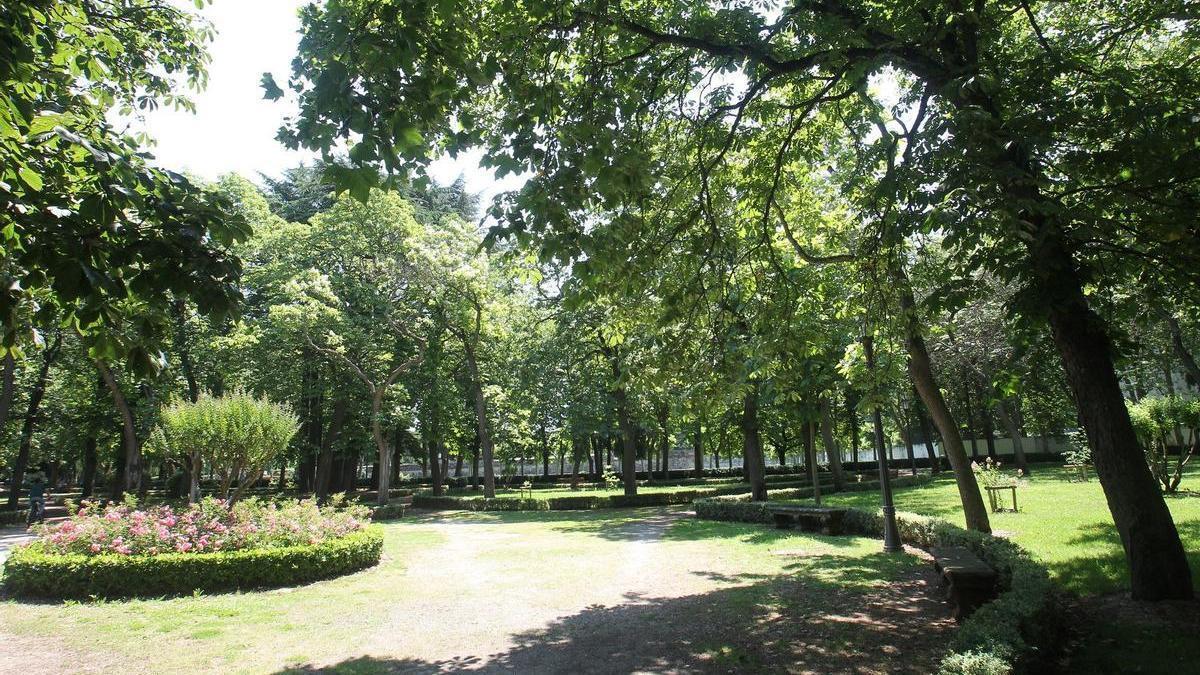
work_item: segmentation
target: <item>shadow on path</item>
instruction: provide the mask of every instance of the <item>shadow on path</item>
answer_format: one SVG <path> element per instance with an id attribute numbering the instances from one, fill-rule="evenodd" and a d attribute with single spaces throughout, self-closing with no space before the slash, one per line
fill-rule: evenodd
<path id="1" fill-rule="evenodd" d="M 450 673 L 468 671 L 489 673 L 768 672 L 875 673 L 933 673 L 955 624 L 941 599 L 932 572 L 925 567 L 907 570 L 886 584 L 858 590 L 831 579 L 818 580 L 790 575 L 764 578 L 756 574 L 728 580 L 749 584 L 678 598 L 654 598 L 627 593 L 623 604 L 612 606 L 593 605 L 538 629 L 512 635 L 513 646 L 502 653 L 461 657 L 439 662 L 359 656 L 328 666 L 298 666 L 281 673 Z M 861 570 L 848 573 L 876 579 L 896 573 L 896 563 L 883 554 L 861 560 Z"/>

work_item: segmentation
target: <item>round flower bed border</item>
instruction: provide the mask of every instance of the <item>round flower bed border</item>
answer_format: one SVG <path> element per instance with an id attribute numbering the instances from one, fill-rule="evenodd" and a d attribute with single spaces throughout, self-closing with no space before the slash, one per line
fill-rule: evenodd
<path id="1" fill-rule="evenodd" d="M 45 552 L 37 542 L 15 549 L 3 566 L 3 584 L 7 593 L 18 596 L 81 599 L 95 597 L 155 597 L 291 586 L 344 575 L 376 565 L 382 555 L 383 533 L 377 525 L 314 545 L 248 549 L 200 553 L 167 553 L 155 555 L 131 555 L 109 554 L 91 556 Z"/>

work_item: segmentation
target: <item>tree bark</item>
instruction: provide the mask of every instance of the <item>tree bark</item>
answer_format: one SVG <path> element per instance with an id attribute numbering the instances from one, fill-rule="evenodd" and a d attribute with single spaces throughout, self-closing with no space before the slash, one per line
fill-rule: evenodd
<path id="1" fill-rule="evenodd" d="M 741 418 L 741 427 L 743 434 L 744 471 L 751 488 L 751 500 L 756 501 L 767 501 L 767 495 L 763 455 L 759 430 L 758 407 L 758 386 L 757 382 L 751 382 L 743 401 L 743 412 Z"/>
<path id="2" fill-rule="evenodd" d="M 930 357 L 918 325 L 915 302 L 906 276 L 900 270 L 894 270 L 900 293 L 900 305 L 904 316 L 905 340 L 910 378 L 920 397 L 931 414 L 945 444 L 945 451 L 955 475 L 957 488 L 964 511 L 965 522 L 968 529 L 990 533 L 990 521 L 975 476 L 965 452 L 957 423 L 949 409 L 935 380 Z"/>
<path id="3" fill-rule="evenodd" d="M 477 426 L 477 433 L 482 451 L 482 457 L 484 473 L 484 494 L 486 498 L 495 498 L 494 448 L 488 424 L 486 401 L 482 385 L 474 348 L 470 340 L 462 339 L 470 381 L 470 385 L 474 401 L 474 409 Z"/>
<path id="4" fill-rule="evenodd" d="M 998 415 L 1012 441 L 1016 467 L 1026 474 L 1030 473 L 1024 450 L 1023 436 L 1014 416 L 1010 411 L 1004 399 L 999 399 L 996 407 Z"/>
<path id="5" fill-rule="evenodd" d="M 15 390 L 15 359 L 10 351 L 4 355 L 2 373 L 0 373 L 0 430 L 5 427 L 10 412 Z"/>
<path id="6" fill-rule="evenodd" d="M 914 387 L 913 392 L 917 399 L 914 403 L 915 411 L 931 468 L 931 473 L 935 475 L 939 474 L 941 470 L 941 464 L 936 452 L 936 448 L 934 442 L 926 413 L 917 393 Z"/>
<path id="7" fill-rule="evenodd" d="M 119 498 L 125 491 L 137 491 L 141 485 L 142 471 L 142 456 L 133 413 L 114 375 L 108 366 L 102 361 L 96 360 L 97 366 L 103 379 L 111 394 L 116 408 L 121 418 L 124 450 L 123 477 L 116 477 L 113 493 L 114 498 Z"/>
<path id="8" fill-rule="evenodd" d="M 694 462 L 694 477 L 699 479 L 703 477 L 703 439 L 702 424 L 697 421 L 694 436 L 693 450 Z"/>
<path id="9" fill-rule="evenodd" d="M 435 438 L 430 438 L 426 443 L 428 455 L 428 462 L 431 469 L 431 479 L 433 495 L 440 496 L 444 494 L 442 475 L 441 470 L 442 464 L 439 455 L 439 443 Z"/>
<path id="10" fill-rule="evenodd" d="M 349 402 L 343 397 L 338 397 L 334 402 L 328 429 L 321 436 L 321 441 L 317 458 L 313 490 L 317 497 L 319 502 L 323 503 L 327 500 L 330 493 L 330 486 L 333 461 L 333 447 L 340 436 L 348 412 Z"/>
<path id="11" fill-rule="evenodd" d="M 625 496 L 637 495 L 636 461 L 637 457 L 636 430 L 630 417 L 628 406 L 628 397 L 624 385 L 620 382 L 621 374 L 621 368 L 618 360 L 619 356 L 614 348 L 605 348 L 605 352 L 609 359 L 612 368 L 613 384 L 611 390 L 611 395 L 614 401 L 618 419 L 618 424 L 622 437 L 622 479 Z"/>
<path id="12" fill-rule="evenodd" d="M 18 452 L 12 468 L 10 491 L 7 504 L 10 509 L 17 509 L 20 494 L 31 452 L 32 441 L 40 411 L 41 403 L 44 397 L 50 369 L 57 357 L 62 341 L 62 333 L 58 332 L 52 344 L 44 350 L 38 374 L 31 391 L 21 432 Z"/>
<path id="13" fill-rule="evenodd" d="M 816 425 L 811 421 L 806 421 L 803 428 L 803 443 L 805 451 L 805 459 L 812 487 L 814 504 L 821 505 L 821 495 L 815 437 L 815 433 Z"/>
<path id="14" fill-rule="evenodd" d="M 828 396 L 821 396 L 820 403 L 822 440 L 829 460 L 834 482 L 834 490 L 838 492 L 845 490 L 845 478 L 839 446 L 834 435 L 831 405 Z"/>
<path id="15" fill-rule="evenodd" d="M 1035 271 L 1033 291 L 1045 302 L 1052 334 L 1093 453 L 1093 461 L 1130 566 L 1132 598 L 1139 600 L 1187 599 L 1193 598 L 1191 573 L 1175 524 L 1146 462 L 1125 404 L 1113 363 L 1110 339 L 1100 318 L 1089 308 L 1075 263 L 1059 233 L 1043 222 L 1031 247 L 1031 269 Z"/>
<path id="16" fill-rule="evenodd" d="M 1167 322 L 1172 341 L 1173 349 L 1196 387 L 1200 388 L 1200 367 L 1193 355 L 1187 348 L 1183 340 L 1182 331 L 1175 317 L 1167 315 Z M 4 421 L 0 417 L 0 422 Z"/>

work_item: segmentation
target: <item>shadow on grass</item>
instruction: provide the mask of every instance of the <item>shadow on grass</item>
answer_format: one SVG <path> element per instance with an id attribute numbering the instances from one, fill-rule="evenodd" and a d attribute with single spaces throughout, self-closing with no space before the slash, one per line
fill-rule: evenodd
<path id="1" fill-rule="evenodd" d="M 864 590 L 787 575 L 753 580 L 745 585 L 676 598 L 655 598 L 631 593 L 617 606 L 593 605 L 541 628 L 510 635 L 511 648 L 491 655 L 469 654 L 471 644 L 464 643 L 464 655 L 443 662 L 358 656 L 327 667 L 303 666 L 287 669 L 282 673 L 425 673 L 465 671 L 519 673 L 696 672 L 856 672 L 933 673 L 955 627 L 934 584 L 932 572 L 903 575 L 889 584 Z M 881 563 L 880 575 L 890 571 L 892 563 Z"/>
<path id="2" fill-rule="evenodd" d="M 1103 548 L 1103 552 L 1089 551 L 1086 555 L 1063 560 L 1045 562 L 1055 579 L 1068 590 L 1083 594 L 1092 594 L 1129 589 L 1128 567 L 1118 533 L 1112 524 L 1092 523 L 1078 527 L 1073 536 L 1065 540 L 1066 545 Z M 1200 591 L 1200 549 L 1195 546 L 1200 540 L 1200 521 L 1190 520 L 1175 523 L 1185 547 L 1186 553 L 1193 574 L 1193 586 Z"/>

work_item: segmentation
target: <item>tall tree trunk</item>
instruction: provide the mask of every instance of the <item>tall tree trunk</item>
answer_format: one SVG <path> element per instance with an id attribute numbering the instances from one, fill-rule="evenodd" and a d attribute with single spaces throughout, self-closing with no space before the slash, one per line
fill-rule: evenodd
<path id="1" fill-rule="evenodd" d="M 978 383 L 976 383 L 976 393 L 980 406 L 980 416 L 982 423 L 984 437 L 986 442 L 987 452 L 987 456 L 993 459 L 997 459 L 994 424 L 992 417 L 992 412 L 990 407 L 987 403 Z"/>
<path id="2" fill-rule="evenodd" d="M 833 420 L 830 401 L 828 396 L 822 396 L 820 400 L 821 424 L 821 431 L 823 443 L 829 460 L 834 482 L 834 490 L 839 492 L 845 490 L 845 479 L 840 448 L 834 435 Z"/>
<path id="3" fill-rule="evenodd" d="M 751 488 L 751 500 L 756 501 L 767 501 L 767 495 L 763 455 L 759 430 L 758 405 L 758 382 L 751 382 L 743 401 L 743 411 L 740 424 L 743 436 L 744 471 Z"/>
<path id="4" fill-rule="evenodd" d="M 1173 349 L 1189 375 L 1196 387 L 1200 388 L 1200 367 L 1193 355 L 1187 348 L 1184 342 L 1181 328 L 1175 317 L 1168 315 L 1166 319 L 1171 337 Z M 0 417 L 0 423 L 4 419 Z"/>
<path id="5" fill-rule="evenodd" d="M 699 479 L 703 478 L 703 428 L 701 423 L 698 420 L 695 427 L 693 449 L 694 463 L 694 476 Z"/>
<path id="6" fill-rule="evenodd" d="M 390 496 L 391 458 L 391 449 L 388 444 L 387 437 L 383 430 L 382 411 L 382 403 L 388 387 L 384 385 L 372 388 L 372 408 L 371 429 L 377 450 L 377 461 L 378 467 L 375 485 L 377 490 L 377 504 L 382 506 L 387 504 Z"/>
<path id="7" fill-rule="evenodd" d="M 578 436 L 573 436 L 571 440 L 572 470 L 570 485 L 570 490 L 578 490 L 579 486 L 579 473 L 582 457 L 585 453 L 580 448 L 580 442 Z"/>
<path id="8" fill-rule="evenodd" d="M 463 342 L 471 389 L 474 401 L 474 410 L 476 418 L 477 433 L 482 451 L 482 457 L 484 473 L 484 495 L 488 498 L 495 498 L 494 447 L 488 424 L 486 401 L 482 385 L 474 348 L 470 341 L 464 339 Z"/>
<path id="9" fill-rule="evenodd" d="M 480 444 L 477 434 L 472 441 L 471 450 L 472 458 L 471 481 L 473 490 L 478 490 L 480 476 L 479 472 L 480 466 Z"/>
<path id="10" fill-rule="evenodd" d="M 122 421 L 122 432 L 124 449 L 123 476 L 115 479 L 114 497 L 119 498 L 125 491 L 136 491 L 141 487 L 142 471 L 142 460 L 140 444 L 136 432 L 136 426 L 132 410 L 111 370 L 103 361 L 97 360 L 96 362 L 101 375 L 112 396 L 116 408 Z"/>
<path id="11" fill-rule="evenodd" d="M 622 441 L 621 469 L 624 494 L 630 496 L 637 494 L 637 480 L 636 473 L 637 447 L 636 430 L 630 416 L 628 408 L 628 397 L 623 384 L 620 383 L 621 372 L 616 351 L 612 349 L 609 358 L 611 364 L 613 376 L 613 384 L 611 394 L 615 404 Z"/>
<path id="12" fill-rule="evenodd" d="M 815 431 L 816 425 L 811 421 L 805 421 L 803 428 L 803 441 L 805 452 L 805 459 L 813 491 L 813 500 L 817 505 L 821 505 L 821 495 L 815 437 Z"/>
<path id="13" fill-rule="evenodd" d="M 848 410 L 852 453 L 852 463 L 856 472 L 858 470 L 860 442 L 859 431 L 859 420 L 857 410 L 857 401 L 851 399 L 850 391 L 847 389 L 845 396 L 845 402 Z"/>
<path id="14" fill-rule="evenodd" d="M 905 347 L 909 357 L 908 368 L 911 380 L 925 406 L 929 410 L 945 444 L 945 451 L 955 475 L 957 488 L 964 511 L 965 523 L 969 529 L 990 533 L 990 521 L 975 476 L 965 452 L 957 423 L 949 409 L 936 382 L 927 348 L 919 327 L 915 302 L 906 276 L 900 270 L 894 270 L 900 293 L 900 306 L 905 319 Z"/>
<path id="15" fill-rule="evenodd" d="M 5 427 L 10 412 L 15 390 L 15 359 L 11 352 L 7 352 L 3 359 L 3 368 L 0 372 L 0 430 Z"/>
<path id="16" fill-rule="evenodd" d="M 439 455 L 440 443 L 431 437 L 426 444 L 428 455 L 428 461 L 431 472 L 432 491 L 434 496 L 440 496 L 444 494 L 442 475 L 441 469 L 442 465 Z M 492 496 L 494 497 L 494 487 L 493 492 Z"/>
<path id="17" fill-rule="evenodd" d="M 37 376 L 31 391 L 21 432 L 18 452 L 12 468 L 10 491 L 7 504 L 10 509 L 17 509 L 20 494 L 31 452 L 32 441 L 39 415 L 41 404 L 44 397 L 50 369 L 57 357 L 62 341 L 62 334 L 58 331 L 52 344 L 45 349 Z"/>
<path id="18" fill-rule="evenodd" d="M 936 448 L 933 439 L 926 412 L 914 388 L 914 396 L 918 399 L 914 402 L 914 406 L 922 436 L 931 468 L 931 473 L 935 475 L 939 474 L 941 470 L 941 464 L 936 452 Z"/>
<path id="19" fill-rule="evenodd" d="M 670 410 L 668 406 L 664 404 L 658 409 L 658 420 L 660 431 L 660 454 L 661 476 L 665 481 L 669 478 L 669 468 L 670 436 L 669 422 Z"/>
<path id="20" fill-rule="evenodd" d="M 971 393 L 971 387 L 969 382 L 964 379 L 963 389 L 964 397 L 967 413 L 967 429 L 969 433 L 971 449 L 971 458 L 977 458 L 980 456 L 977 442 L 978 432 L 978 427 L 975 422 L 975 409 Z"/>
<path id="21" fill-rule="evenodd" d="M 1016 467 L 1026 474 L 1030 473 L 1024 450 L 1023 436 L 1015 417 L 1002 397 L 997 403 L 996 410 L 1012 442 Z"/>
<path id="22" fill-rule="evenodd" d="M 340 396 L 335 399 L 328 428 L 322 436 L 317 457 L 313 489 L 320 503 L 324 503 L 329 496 L 333 465 L 333 447 L 340 436 L 348 412 L 349 404 L 345 398 Z"/>
<path id="23" fill-rule="evenodd" d="M 547 478 L 550 474 L 550 453 L 548 445 L 547 434 L 545 424 L 541 424 L 539 427 L 539 431 L 543 468 L 543 476 Z"/>
<path id="24" fill-rule="evenodd" d="M 85 440 L 82 459 L 81 494 L 82 498 L 88 498 L 93 496 L 95 489 L 95 482 L 98 460 L 96 435 L 94 429 Z"/>
<path id="25" fill-rule="evenodd" d="M 298 491 L 302 493 L 316 493 L 315 478 L 319 449 L 322 445 L 322 405 L 320 393 L 320 369 L 315 350 L 306 344 L 301 350 L 301 425 L 297 466 L 297 475 Z"/>
<path id="26" fill-rule="evenodd" d="M 1132 598 L 1140 600 L 1186 599 L 1193 597 L 1191 573 L 1175 524 L 1145 460 L 1127 410 L 1113 364 L 1110 339 L 1100 318 L 1088 306 L 1077 268 L 1058 231 L 1041 222 L 1038 235 L 1030 245 L 1036 297 L 1043 298 L 1048 311 L 1050 327 L 1093 452 L 1093 463 L 1103 488 L 1130 566 Z"/>

